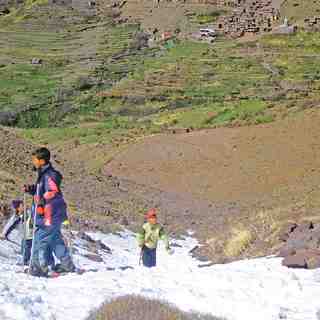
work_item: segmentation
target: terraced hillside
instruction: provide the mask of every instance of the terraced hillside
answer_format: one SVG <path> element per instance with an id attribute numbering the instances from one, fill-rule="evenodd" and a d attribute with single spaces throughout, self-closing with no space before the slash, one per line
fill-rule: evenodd
<path id="1" fill-rule="evenodd" d="M 125 27 L 111 28 L 112 18 L 106 18 L 102 21 L 85 16 L 67 7 L 34 4 L 30 7 L 23 7 L 9 15 L 2 18 L 0 22 L 2 26 L 0 36 L 1 84 L 0 82 L 1 94 L 0 109 L 8 112 L 23 111 L 12 117 L 12 122 L 21 126 L 44 126 L 55 123 L 80 105 L 81 96 L 81 89 L 99 84 L 99 80 L 94 77 L 91 82 L 90 76 L 94 74 L 97 66 L 102 64 L 107 58 L 126 47 L 135 28 Z M 33 58 L 39 64 L 31 64 Z M 48 115 L 49 109 L 52 113 L 49 119 Z"/>
<path id="2" fill-rule="evenodd" d="M 34 2 L 25 6 L 0 19 L 2 30 L 0 34 L 1 90 L 0 108 L 5 112 L 0 114 L 3 124 L 13 124 L 23 127 L 41 127 L 63 125 L 73 125 L 86 122 L 108 122 L 116 117 L 121 122 L 132 127 L 132 119 L 138 119 L 156 130 L 174 126 L 210 127 L 231 122 L 242 123 L 255 123 L 268 122 L 286 113 L 286 108 L 297 99 L 297 109 L 305 103 L 316 99 L 318 92 L 317 43 L 319 34 L 300 33 L 287 38 L 279 36 L 266 36 L 261 39 L 247 43 L 221 39 L 214 45 L 185 40 L 179 36 L 164 42 L 155 43 L 148 49 L 147 35 L 138 31 L 141 26 L 128 23 L 117 24 L 118 10 L 107 3 L 101 15 L 89 16 L 67 6 L 48 5 L 44 3 Z M 123 8 L 122 15 L 134 14 L 135 5 L 131 2 Z M 176 6 L 177 10 L 193 11 L 195 6 Z M 154 9 L 165 13 L 166 7 L 159 6 Z M 34 58 L 42 64 L 30 64 Z"/>

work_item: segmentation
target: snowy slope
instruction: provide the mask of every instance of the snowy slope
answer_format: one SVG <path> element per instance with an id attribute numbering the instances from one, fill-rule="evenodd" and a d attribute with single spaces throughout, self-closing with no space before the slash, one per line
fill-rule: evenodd
<path id="1" fill-rule="evenodd" d="M 101 240 L 112 249 L 112 255 L 104 253 L 104 263 L 91 262 L 79 255 L 73 256 L 76 264 L 87 269 L 98 268 L 99 272 L 88 272 L 83 275 L 70 275 L 55 279 L 39 279 L 14 272 L 20 268 L 15 265 L 17 246 L 0 240 L 0 320 L 32 320 L 37 319 L 64 320 L 85 319 L 89 312 L 108 299 L 127 294 L 138 294 L 158 299 L 166 300 L 183 310 L 193 310 L 224 317 L 230 320 L 270 320 L 277 319 L 300 320 L 320 320 L 320 270 L 292 270 L 281 266 L 281 258 L 263 258 L 241 261 L 226 265 L 217 265 L 210 267 L 199 268 L 200 263 L 189 255 L 189 251 L 198 243 L 192 238 L 175 242 L 182 247 L 175 247 L 175 255 L 169 256 L 161 246 L 158 254 L 159 266 L 151 270 L 139 266 L 139 252 L 133 234 L 127 231 L 117 235 L 90 234 L 93 238 Z M 81 251 L 81 239 L 75 245 Z M 127 266 L 133 267 L 125 270 L 118 268 Z M 107 268 L 117 268 L 114 270 L 107 270 Z"/>

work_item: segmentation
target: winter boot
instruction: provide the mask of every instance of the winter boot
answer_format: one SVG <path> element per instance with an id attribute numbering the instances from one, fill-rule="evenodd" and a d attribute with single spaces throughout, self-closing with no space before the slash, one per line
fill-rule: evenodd
<path id="1" fill-rule="evenodd" d="M 61 260 L 61 263 L 56 265 L 54 269 L 55 272 L 62 273 L 75 272 L 76 268 L 71 258 L 69 257 L 64 258 L 66 259 Z"/>

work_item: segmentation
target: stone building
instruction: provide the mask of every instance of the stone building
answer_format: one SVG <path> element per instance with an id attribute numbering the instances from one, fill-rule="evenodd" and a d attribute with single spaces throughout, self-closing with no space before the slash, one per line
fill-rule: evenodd
<path id="1" fill-rule="evenodd" d="M 320 16 L 316 16 L 312 17 L 309 17 L 304 20 L 305 27 L 313 31 L 319 31 L 320 29 Z"/>
<path id="2" fill-rule="evenodd" d="M 228 16 L 219 18 L 215 27 L 218 32 L 227 36 L 234 37 L 240 37 L 246 35 L 254 35 L 252 34 L 271 32 L 276 22 L 280 17 L 280 11 L 273 7 L 271 0 L 250 1 L 242 0 L 235 1 L 231 2 L 235 3 L 235 7 L 232 13 Z"/>

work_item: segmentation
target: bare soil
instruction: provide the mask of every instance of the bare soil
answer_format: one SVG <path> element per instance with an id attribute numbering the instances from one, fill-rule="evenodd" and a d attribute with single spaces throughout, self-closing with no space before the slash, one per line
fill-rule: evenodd
<path id="1" fill-rule="evenodd" d="M 259 126 L 206 130 L 174 135 L 170 134 L 149 137 L 120 154 L 106 167 L 113 175 L 155 188 L 177 193 L 189 194 L 194 197 L 215 202 L 235 202 L 244 205 L 250 205 L 263 203 L 267 206 L 279 204 L 287 204 L 316 188 L 320 175 L 319 166 L 320 162 L 319 135 L 320 114 L 318 111 L 289 118 L 280 122 Z"/>

